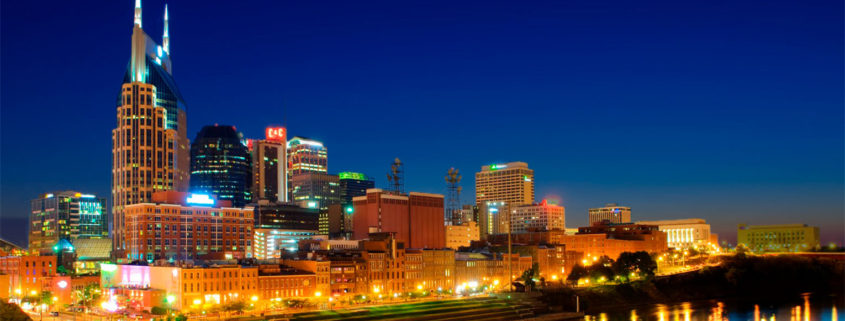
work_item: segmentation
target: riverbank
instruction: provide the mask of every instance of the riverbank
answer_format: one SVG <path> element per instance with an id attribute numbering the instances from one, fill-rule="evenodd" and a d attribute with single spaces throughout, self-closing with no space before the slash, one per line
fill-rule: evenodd
<path id="1" fill-rule="evenodd" d="M 576 311 L 576 295 L 582 311 L 594 311 L 602 309 L 658 303 L 673 303 L 718 298 L 733 299 L 750 298 L 775 300 L 781 298 L 793 297 L 802 293 L 814 293 L 818 295 L 831 295 L 843 298 L 845 279 L 845 263 L 823 258 L 808 258 L 785 255 L 777 256 L 750 256 L 739 255 L 725 258 L 721 266 L 707 267 L 699 271 L 615 285 L 598 286 L 587 288 L 549 288 L 542 291 L 542 295 L 539 299 L 549 306 L 561 308 L 565 311 Z"/>

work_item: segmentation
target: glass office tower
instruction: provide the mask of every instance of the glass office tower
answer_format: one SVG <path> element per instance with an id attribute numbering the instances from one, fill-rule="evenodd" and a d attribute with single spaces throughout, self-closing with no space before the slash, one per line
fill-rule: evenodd
<path id="1" fill-rule="evenodd" d="M 236 131 L 235 127 L 222 125 L 204 126 L 191 145 L 191 171 L 190 188 L 192 192 L 212 194 L 217 196 L 218 200 L 226 200 L 231 201 L 233 207 L 244 207 L 251 199 L 250 187 L 251 177 L 251 159 L 248 148 L 242 142 L 242 135 Z"/>

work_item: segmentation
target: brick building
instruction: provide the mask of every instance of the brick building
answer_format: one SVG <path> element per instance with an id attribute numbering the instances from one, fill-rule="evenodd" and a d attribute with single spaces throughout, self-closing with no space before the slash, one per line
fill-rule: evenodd
<path id="1" fill-rule="evenodd" d="M 370 233 L 390 232 L 395 233 L 396 240 L 403 243 L 409 248 L 445 248 L 444 206 L 444 195 L 412 192 L 407 195 L 383 191 L 379 189 L 368 189 L 366 196 L 353 197 L 353 238 L 358 239 L 366 239 Z"/>

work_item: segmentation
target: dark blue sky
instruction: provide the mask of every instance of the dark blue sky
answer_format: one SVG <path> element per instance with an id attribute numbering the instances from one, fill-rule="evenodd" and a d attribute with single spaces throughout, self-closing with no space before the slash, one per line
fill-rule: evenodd
<path id="1" fill-rule="evenodd" d="M 189 136 L 192 140 L 201 126 L 215 123 L 236 125 L 248 137 L 262 137 L 265 125 L 285 124 L 291 133 L 323 140 L 329 148 L 329 171 L 357 170 L 376 177 L 379 187 L 394 156 L 406 161 L 408 190 L 444 193 L 443 175 L 452 165 L 465 173 L 463 202 L 473 202 L 473 174 L 485 163 L 524 160 L 535 170 L 538 198 L 553 196 L 564 200 L 569 228 L 586 224 L 586 208 L 613 201 L 633 207 L 634 219 L 706 218 L 723 238 L 735 239 L 736 224 L 806 223 L 821 226 L 824 241 L 842 241 L 845 234 L 843 171 L 843 5 L 841 1 L 388 1 L 175 1 L 170 2 L 173 73 L 188 104 Z M 69 188 L 109 196 L 111 131 L 115 124 L 115 99 L 129 56 L 133 1 L 4 1 L 0 10 L 0 207 L 3 236 L 24 241 L 22 219 L 29 212 L 29 200 L 44 192 Z M 144 0 L 144 30 L 160 40 L 163 1 Z"/>

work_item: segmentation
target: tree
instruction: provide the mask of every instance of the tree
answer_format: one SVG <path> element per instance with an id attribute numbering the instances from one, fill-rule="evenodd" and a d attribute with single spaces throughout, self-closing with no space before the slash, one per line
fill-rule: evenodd
<path id="1" fill-rule="evenodd" d="M 50 305 L 53 303 L 52 296 L 53 298 L 53 295 L 51 291 L 42 291 L 39 298 L 41 304 L 45 304 Z"/>
<path id="2" fill-rule="evenodd" d="M 612 265 L 612 270 L 618 275 L 626 276 L 632 272 L 642 274 L 649 276 L 653 276 L 654 272 L 657 268 L 657 264 L 651 256 L 647 252 L 641 251 L 632 253 L 630 252 L 623 252 L 619 257 Z"/>
<path id="3" fill-rule="evenodd" d="M 157 306 L 153 306 L 151 309 L 150 313 L 154 315 L 163 315 L 167 314 L 167 309 L 163 307 Z"/>
<path id="4" fill-rule="evenodd" d="M 538 263 L 533 263 L 531 268 L 525 270 L 520 278 L 523 282 L 523 284 L 527 287 L 534 288 L 536 284 L 534 280 L 533 280 L 539 273 L 539 267 Z"/>
<path id="5" fill-rule="evenodd" d="M 31 321 L 32 319 L 24 312 L 21 309 L 18 305 L 12 303 L 8 303 L 0 299 L 0 319 L 7 321 Z"/>
<path id="6" fill-rule="evenodd" d="M 576 281 L 584 277 L 588 274 L 588 270 L 583 265 L 577 264 L 575 265 L 574 265 L 569 274 L 567 278 L 568 281 Z"/>
<path id="7" fill-rule="evenodd" d="M 246 307 L 246 303 L 243 301 L 238 300 L 240 301 L 233 301 L 229 302 L 223 306 L 223 310 L 229 312 L 237 312 L 239 313 L 243 311 Z"/>
<path id="8" fill-rule="evenodd" d="M 56 270 L 57 274 L 66 275 L 68 275 L 68 272 L 66 268 L 62 265 L 59 265 Z"/>
<path id="9" fill-rule="evenodd" d="M 95 302 L 99 299 L 100 295 L 99 288 L 96 284 L 89 284 L 85 286 L 82 289 L 74 291 L 77 301 L 76 303 L 82 306 L 89 308 L 91 307 L 93 302 Z"/>

